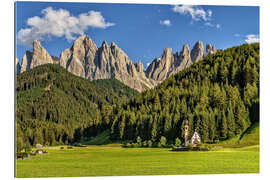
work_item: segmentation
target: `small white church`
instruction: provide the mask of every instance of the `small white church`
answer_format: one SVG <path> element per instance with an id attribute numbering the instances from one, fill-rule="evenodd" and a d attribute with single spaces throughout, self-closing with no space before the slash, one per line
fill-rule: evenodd
<path id="1" fill-rule="evenodd" d="M 191 143 L 192 145 L 196 147 L 197 146 L 200 144 L 201 144 L 201 139 L 198 133 L 198 131 L 197 133 L 195 129 L 195 131 L 190 137 L 189 132 L 189 127 L 187 119 L 185 122 L 184 128 L 184 132 L 185 146 L 187 146 Z"/>

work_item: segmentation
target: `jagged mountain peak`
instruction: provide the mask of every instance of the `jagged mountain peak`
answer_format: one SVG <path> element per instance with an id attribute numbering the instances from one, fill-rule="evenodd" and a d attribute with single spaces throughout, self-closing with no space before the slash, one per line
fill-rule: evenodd
<path id="1" fill-rule="evenodd" d="M 105 39 L 102 43 L 102 47 L 107 48 L 109 47 L 108 43 Z"/>
<path id="2" fill-rule="evenodd" d="M 170 48 L 166 47 L 165 49 L 164 47 L 163 55 L 162 53 L 161 59 L 165 59 L 163 58 L 167 59 L 169 58 L 165 58 L 172 55 L 173 54 L 172 49 L 173 48 Z"/>
<path id="3" fill-rule="evenodd" d="M 146 76 L 156 81 L 160 82 L 164 80 L 170 76 L 190 66 L 194 63 L 199 61 L 203 59 L 204 55 L 204 47 L 203 42 L 200 40 L 196 42 L 191 51 L 188 44 L 184 44 L 180 53 L 176 52 L 174 55 L 171 48 L 165 48 L 162 55 L 160 60 L 157 58 L 154 59 L 151 64 L 147 67 L 146 72 Z M 211 47 L 211 53 L 215 53 L 216 51 L 212 49 L 212 45 Z"/>
<path id="4" fill-rule="evenodd" d="M 119 80 L 128 86 L 142 92 L 146 87 L 150 88 L 154 87 L 153 83 L 152 83 L 146 78 L 144 73 L 142 64 L 134 64 L 122 49 L 117 46 L 115 42 L 112 42 L 110 47 L 106 40 L 103 41 L 101 47 L 97 48 L 95 44 L 91 39 L 86 36 L 82 36 L 74 41 L 73 48 L 67 49 L 61 53 L 60 61 L 60 65 L 67 69 L 70 72 L 74 74 L 91 80 L 96 79 L 107 79 L 114 78 Z"/>
<path id="5" fill-rule="evenodd" d="M 111 48 L 114 47 L 118 47 L 116 43 L 115 42 L 111 42 Z"/>
<path id="6" fill-rule="evenodd" d="M 148 88 L 152 88 L 157 84 L 161 82 L 170 76 L 188 67 L 199 60 L 203 59 L 204 53 L 204 49 L 202 41 L 196 42 L 191 51 L 188 44 L 183 45 L 182 50 L 179 52 L 173 53 L 172 48 L 166 47 L 160 57 L 154 59 L 145 71 L 141 61 L 133 62 L 127 55 L 115 42 L 111 42 L 110 47 L 105 39 L 99 48 L 92 39 L 86 35 L 82 35 L 75 40 L 70 48 L 68 48 L 61 53 L 60 58 L 54 57 L 50 55 L 45 48 L 43 48 L 40 42 L 36 40 L 33 43 L 33 52 L 27 51 L 23 57 L 21 66 L 17 68 L 19 72 L 22 72 L 39 65 L 49 63 L 54 64 L 58 64 L 66 69 L 75 75 L 92 80 L 95 79 L 107 79 L 114 78 L 119 80 L 128 86 L 137 90 L 140 92 Z M 209 44 L 206 47 L 206 54 L 211 54 L 216 52 L 216 48 Z M 16 61 L 16 65 L 20 65 Z"/>
<path id="7" fill-rule="evenodd" d="M 37 48 L 42 47 L 40 41 L 38 40 L 34 40 L 33 43 L 33 49 Z"/>
<path id="8" fill-rule="evenodd" d="M 20 73 L 21 67 L 20 62 L 19 64 L 19 60 L 16 56 L 15 61 L 15 68 L 16 74 Z"/>
<path id="9" fill-rule="evenodd" d="M 53 62 L 54 62 L 52 58 L 45 48 L 43 48 L 40 42 L 41 41 L 35 40 L 33 42 L 33 52 L 31 52 L 27 50 L 23 57 L 21 66 L 20 71 L 21 72 L 23 72 L 40 65 L 45 64 L 53 64 Z"/>
<path id="10" fill-rule="evenodd" d="M 137 61 L 139 62 L 135 62 L 134 64 L 136 68 L 137 71 L 140 72 L 144 72 L 144 67 L 141 61 Z"/>
<path id="11" fill-rule="evenodd" d="M 164 50 L 163 54 L 172 53 L 172 48 L 167 47 L 165 48 L 164 49 Z"/>
<path id="12" fill-rule="evenodd" d="M 204 46 L 202 41 L 200 39 L 199 42 L 198 40 L 192 49 L 191 52 L 191 58 L 192 62 L 197 62 L 203 59 L 204 53 Z"/>
<path id="13" fill-rule="evenodd" d="M 182 52 L 190 52 L 190 49 L 188 44 L 184 44 L 183 49 L 182 47 Z"/>
<path id="14" fill-rule="evenodd" d="M 216 53 L 217 51 L 216 47 L 211 44 L 207 44 L 206 47 L 206 56 Z"/>
<path id="15" fill-rule="evenodd" d="M 73 51 L 75 49 L 85 48 L 83 49 L 87 50 L 90 48 L 94 48 L 97 49 L 97 46 L 93 40 L 89 37 L 85 35 L 83 35 L 79 37 L 75 40 L 74 41 L 72 47 Z"/>

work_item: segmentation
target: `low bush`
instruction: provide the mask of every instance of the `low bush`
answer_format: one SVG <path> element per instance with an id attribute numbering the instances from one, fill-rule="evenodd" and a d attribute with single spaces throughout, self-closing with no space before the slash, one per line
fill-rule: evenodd
<path id="1" fill-rule="evenodd" d="M 122 145 L 123 149 L 124 148 L 128 147 L 127 143 L 125 141 Z"/>
<path id="2" fill-rule="evenodd" d="M 74 143 L 73 146 L 78 147 L 88 147 L 86 145 L 82 145 L 81 143 Z"/>
<path id="3" fill-rule="evenodd" d="M 37 154 L 33 151 L 31 151 L 30 154 L 30 156 L 35 156 Z"/>
<path id="4" fill-rule="evenodd" d="M 146 140 L 144 141 L 143 142 L 143 147 L 148 147 L 148 144 Z"/>
<path id="5" fill-rule="evenodd" d="M 27 158 L 29 157 L 29 153 L 23 152 L 19 152 L 21 153 L 16 153 L 16 154 L 17 159 L 21 159 L 20 158 L 22 159 Z"/>

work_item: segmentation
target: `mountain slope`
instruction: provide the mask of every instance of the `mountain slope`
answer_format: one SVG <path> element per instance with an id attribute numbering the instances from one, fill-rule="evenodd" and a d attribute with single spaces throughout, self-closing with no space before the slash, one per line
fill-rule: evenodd
<path id="1" fill-rule="evenodd" d="M 109 117 L 105 116 L 112 111 L 113 107 L 126 101 L 137 94 L 136 90 L 131 89 L 117 80 L 113 79 L 90 81 L 73 75 L 58 65 L 48 64 L 39 66 L 26 72 L 17 75 L 16 90 L 16 111 L 17 131 L 19 139 L 18 143 L 29 143 L 32 145 L 37 143 L 54 145 L 53 144 L 65 142 L 71 142 L 79 140 L 82 136 L 87 137 L 93 136 L 109 127 Z"/>
<path id="2" fill-rule="evenodd" d="M 259 123 L 257 122 L 255 122 L 241 134 L 238 135 L 232 138 L 225 141 L 223 141 L 217 144 L 223 147 L 248 147 L 256 149 L 257 147 L 260 143 L 260 134 Z M 214 146 L 216 146 L 215 144 Z"/>
<path id="3" fill-rule="evenodd" d="M 201 61 L 180 72 L 164 81 L 152 90 L 148 90 L 140 94 L 128 103 L 122 106 L 112 115 L 113 121 L 111 129 L 111 139 L 134 140 L 139 136 L 144 140 L 151 140 L 157 143 L 161 136 L 165 136 L 168 141 L 172 142 L 178 137 L 183 141 L 183 124 L 184 120 L 188 120 L 191 134 L 196 130 L 200 135 L 204 142 L 211 142 L 231 138 L 243 132 L 252 124 L 259 121 L 259 44 L 245 45 L 235 47 L 207 56 Z"/>

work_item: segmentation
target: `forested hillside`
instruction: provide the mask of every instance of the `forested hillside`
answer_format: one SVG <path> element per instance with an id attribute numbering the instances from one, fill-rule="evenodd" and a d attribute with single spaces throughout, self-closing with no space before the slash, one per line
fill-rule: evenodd
<path id="1" fill-rule="evenodd" d="M 115 140 L 135 140 L 139 135 L 142 141 L 150 140 L 155 143 L 159 141 L 162 135 L 168 140 L 172 142 L 177 138 L 183 139 L 183 124 L 184 120 L 188 120 L 191 132 L 197 130 L 202 138 L 203 142 L 213 142 L 216 140 L 222 140 L 230 138 L 245 131 L 252 123 L 259 121 L 259 44 L 246 44 L 240 46 L 231 48 L 224 51 L 220 51 L 212 55 L 206 57 L 201 61 L 182 71 L 166 80 L 154 89 L 145 91 L 127 103 L 122 105 L 114 110 L 112 115 L 111 138 Z"/>
<path id="2" fill-rule="evenodd" d="M 80 140 L 84 137 L 94 136 L 106 129 L 110 128 L 110 118 L 108 116 L 116 105 L 126 102 L 131 97 L 137 95 L 136 91 L 126 86 L 117 80 L 113 79 L 91 81 L 75 76 L 68 72 L 63 68 L 57 65 L 47 64 L 35 68 L 21 74 L 17 75 L 16 90 L 16 102 L 17 148 L 19 149 L 23 147 L 38 144 L 36 143 L 51 145 L 74 142 Z"/>

